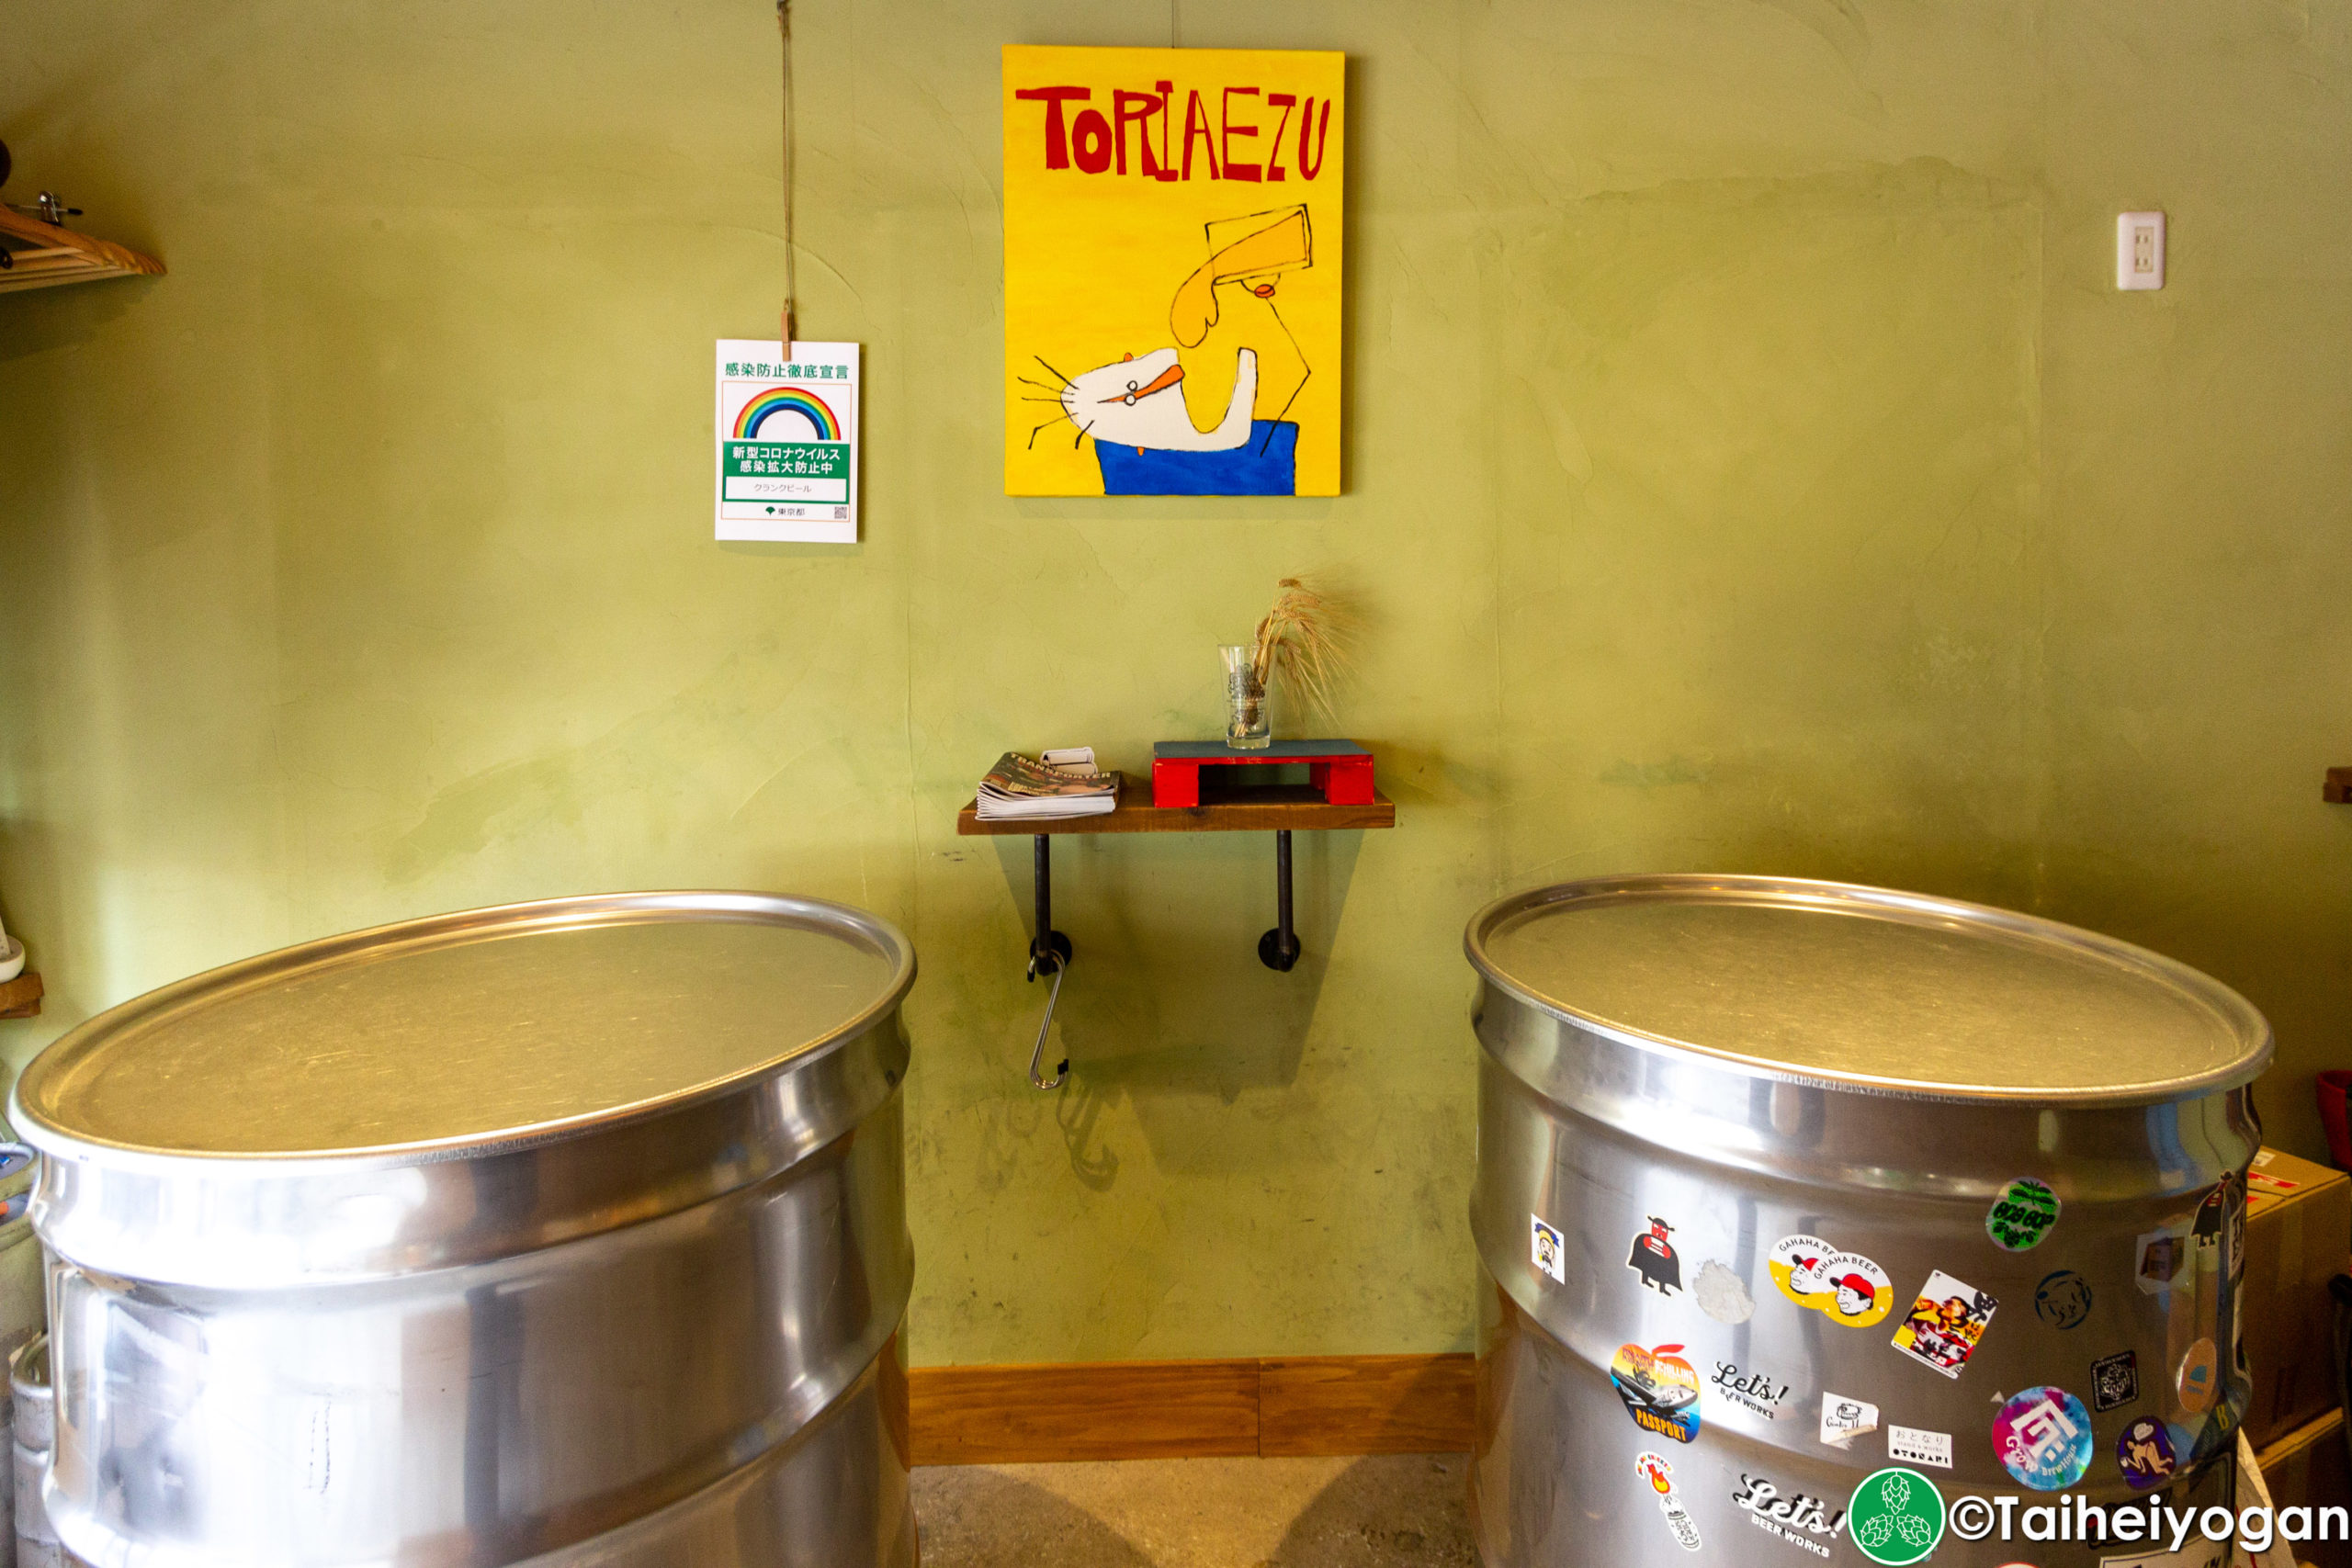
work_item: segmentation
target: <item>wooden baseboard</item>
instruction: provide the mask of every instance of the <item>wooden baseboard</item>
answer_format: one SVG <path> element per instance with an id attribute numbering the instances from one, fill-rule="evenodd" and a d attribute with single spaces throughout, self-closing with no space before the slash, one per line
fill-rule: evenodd
<path id="1" fill-rule="evenodd" d="M 2266 1474 L 2289 1463 L 2321 1442 L 2335 1437 L 2345 1427 L 2346 1417 L 2343 1409 L 2339 1408 L 2325 1412 L 2304 1426 L 2286 1434 L 2256 1453 L 2256 1466 Z"/>
<path id="2" fill-rule="evenodd" d="M 1470 1447 L 1474 1404 L 1473 1357 L 1453 1354 L 915 1368 L 909 1374 L 911 1446 L 916 1464 L 1033 1462 L 1081 1460 L 1463 1451 Z"/>
<path id="3" fill-rule="evenodd" d="M 1260 1363 L 1260 1453 L 1267 1455 L 1331 1455 L 1465 1451 L 1470 1448 L 1475 1414 L 1475 1359 L 1467 1354 L 1271 1359 Z"/>

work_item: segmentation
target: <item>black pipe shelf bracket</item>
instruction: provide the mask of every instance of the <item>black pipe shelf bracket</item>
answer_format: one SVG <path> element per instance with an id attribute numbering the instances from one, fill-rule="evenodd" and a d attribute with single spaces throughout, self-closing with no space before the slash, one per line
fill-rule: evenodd
<path id="1" fill-rule="evenodd" d="M 1294 968 L 1302 952 L 1294 929 L 1293 852 L 1291 829 L 1279 829 L 1274 831 L 1277 887 L 1277 926 L 1262 934 L 1257 949 L 1261 960 L 1267 967 L 1284 973 Z"/>
<path id="2" fill-rule="evenodd" d="M 1061 1061 L 1051 1079 L 1041 1074 L 1044 1048 L 1061 982 L 1075 955 L 1071 939 L 1053 927 L 1051 889 L 1051 839 L 1057 835 L 1222 831 L 1271 831 L 1274 837 L 1276 922 L 1258 942 L 1258 956 L 1266 966 L 1283 973 L 1294 970 L 1304 952 L 1295 927 L 1293 831 L 1388 829 L 1396 826 L 1395 804 L 1375 791 L 1369 804 L 1333 805 L 1313 785 L 1274 785 L 1234 790 L 1229 795 L 1193 806 L 1158 807 L 1150 797 L 1149 787 L 1123 775 L 1117 807 L 1112 812 L 1075 818 L 980 820 L 974 802 L 960 811 L 956 829 L 961 836 L 1032 836 L 1035 919 L 1027 953 L 1027 978 L 1033 981 L 1050 972 L 1054 987 L 1031 1064 L 1031 1083 L 1041 1089 L 1057 1088 L 1069 1064 Z"/>

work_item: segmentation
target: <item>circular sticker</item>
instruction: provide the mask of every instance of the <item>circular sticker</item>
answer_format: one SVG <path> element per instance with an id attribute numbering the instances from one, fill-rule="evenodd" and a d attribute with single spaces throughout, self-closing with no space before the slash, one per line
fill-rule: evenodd
<path id="1" fill-rule="evenodd" d="M 2070 1269 L 2059 1269 L 2047 1274 L 2036 1288 L 2034 1302 L 2038 1314 L 2052 1326 L 2063 1330 L 2077 1327 L 2088 1317 L 2094 1298 L 2087 1281 L 2078 1273 Z"/>
<path id="2" fill-rule="evenodd" d="M 2057 1491 L 2074 1485 L 2085 1475 L 2093 1455 L 2092 1417 L 2080 1401 L 2062 1388 L 2046 1385 L 2025 1390 L 2006 1401 L 1992 1426 L 1992 1442 L 2006 1469 L 2020 1483 L 2034 1490 Z"/>
<path id="3" fill-rule="evenodd" d="M 1688 1444 L 1695 1439 L 1701 1426 L 1700 1381 L 1694 1367 L 1677 1354 L 1684 1348 L 1677 1343 L 1647 1348 L 1628 1343 L 1619 1348 L 1611 1362 L 1611 1381 L 1635 1423 L 1645 1430 Z"/>
<path id="4" fill-rule="evenodd" d="M 1872 1326 L 1885 1318 L 1894 1303 L 1891 1279 L 1873 1260 L 1858 1254 L 1838 1251 L 1817 1237 L 1802 1235 L 1782 1237 L 1768 1257 L 1768 1269 L 1782 1295 L 1799 1306 L 1819 1311 L 1842 1325 L 1859 1328 Z"/>
<path id="5" fill-rule="evenodd" d="M 2196 1340 L 2185 1354 L 2177 1372 L 2177 1387 L 2181 1406 L 2193 1414 L 2201 1414 L 2212 1405 L 2218 1388 L 2218 1362 L 2215 1344 L 2209 1337 Z"/>
<path id="6" fill-rule="evenodd" d="M 2165 1423 L 2153 1417 L 2142 1416 L 2128 1422 L 2119 1438 L 2116 1450 L 2118 1466 L 2132 1488 L 2142 1490 L 2162 1485 L 2176 1471 L 2176 1452 Z"/>
<path id="7" fill-rule="evenodd" d="M 2004 1250 L 2018 1252 L 2029 1250 L 2041 1242 L 2057 1221 L 2062 1206 L 2052 1188 L 2037 1179 L 2016 1179 L 2007 1183 L 1987 1213 L 1984 1224 L 1990 1238 Z"/>
<path id="8" fill-rule="evenodd" d="M 1896 1568 L 1923 1561 L 1933 1551 L 1946 1531 L 1946 1506 L 1933 1482 L 1919 1472 L 1903 1467 L 1889 1467 L 1868 1475 L 1852 1493 L 1848 1512 L 1849 1529 L 1858 1547 L 1871 1561 Z"/>

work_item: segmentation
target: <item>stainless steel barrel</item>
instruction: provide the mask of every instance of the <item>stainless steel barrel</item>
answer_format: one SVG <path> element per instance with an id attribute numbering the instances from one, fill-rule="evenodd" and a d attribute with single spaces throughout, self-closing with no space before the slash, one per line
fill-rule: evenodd
<path id="1" fill-rule="evenodd" d="M 2273 1048 L 2262 1016 L 2221 984 L 2156 954 L 2080 930 L 1987 908 L 1864 887 L 1759 877 L 1664 875 L 1591 880 L 1505 897 L 1472 920 L 1464 945 L 1479 975 L 1480 1142 L 1472 1217 L 1482 1269 L 1473 1514 L 1489 1568 L 1729 1562 L 2082 1565 L 2171 1550 L 2180 1510 L 2231 1502 L 2227 1463 L 2246 1397 L 2233 1302 L 2243 1258 L 2244 1180 L 2260 1134 L 2246 1088 Z M 2192 1527 L 2178 1564 L 2222 1560 Z"/>
<path id="2" fill-rule="evenodd" d="M 45 1320 L 45 1277 L 42 1250 L 31 1224 L 28 1208 L 39 1159 L 33 1149 L 19 1144 L 0 1142 L 0 1357 L 11 1354 L 41 1332 Z M 0 1568 L 19 1568 L 16 1485 L 0 1486 Z M 0 1406 L 0 1428 L 21 1431 L 12 1393 Z M 39 1568 L 28 1562 L 21 1568 Z"/>
<path id="3" fill-rule="evenodd" d="M 910 1055 L 898 1013 L 915 965 L 900 933 L 868 914 L 811 900 L 726 892 L 574 897 L 443 916 L 316 942 L 210 972 L 107 1011 L 49 1047 L 17 1084 L 10 1116 L 44 1156 L 32 1215 L 51 1252 L 56 1443 L 44 1499 L 68 1548 L 108 1568 L 397 1563 L 472 1568 L 525 1562 L 571 1568 L 896 1568 L 914 1562 L 899 1333 L 910 1286 L 899 1089 Z"/>
<path id="4" fill-rule="evenodd" d="M 41 1248 L 29 1219 L 29 1204 L 38 1162 L 35 1151 L 20 1144 L 0 1142 L 0 1355 L 9 1351 L 43 1328 L 45 1318 L 44 1277 Z"/>
<path id="5" fill-rule="evenodd" d="M 23 1341 L 7 1358 L 6 1368 L 14 1415 L 11 1441 L 14 1559 L 17 1568 L 65 1568 L 83 1560 L 67 1555 L 47 1517 L 40 1494 L 53 1440 L 53 1398 L 49 1374 L 47 1334 L 38 1332 Z"/>

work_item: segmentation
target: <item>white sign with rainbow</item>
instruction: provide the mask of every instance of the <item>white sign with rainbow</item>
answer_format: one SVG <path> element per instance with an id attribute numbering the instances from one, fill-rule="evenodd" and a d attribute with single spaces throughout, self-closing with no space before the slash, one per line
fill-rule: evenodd
<path id="1" fill-rule="evenodd" d="M 718 340 L 716 361 L 716 538 L 722 540 L 854 543 L 858 540 L 856 439 L 858 413 L 859 344 L 848 343 Z"/>

